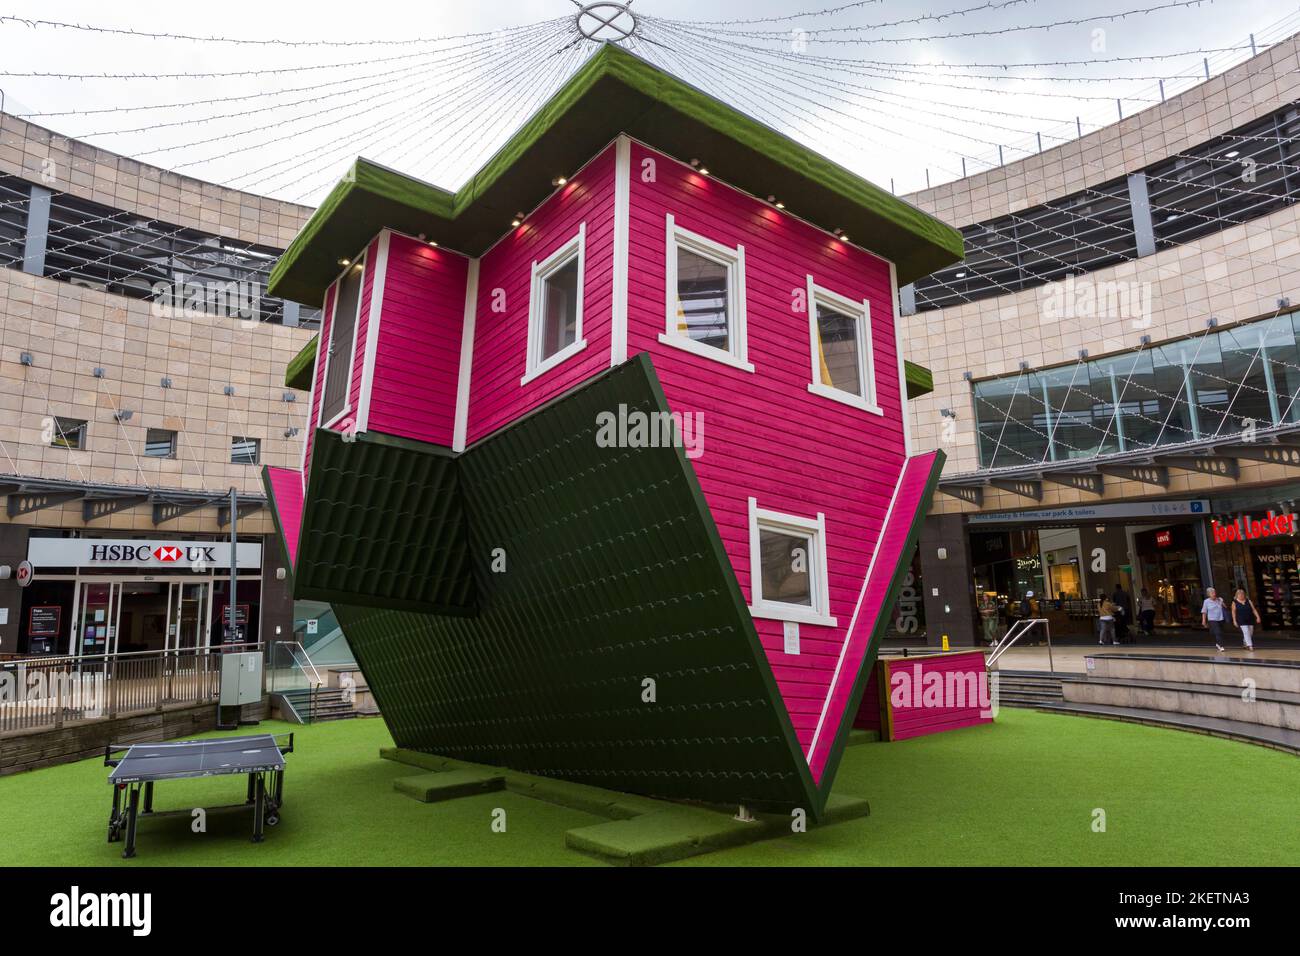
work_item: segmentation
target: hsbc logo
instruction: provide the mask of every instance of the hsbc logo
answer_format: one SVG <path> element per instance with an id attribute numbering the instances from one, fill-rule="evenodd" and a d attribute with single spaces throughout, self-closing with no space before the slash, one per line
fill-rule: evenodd
<path id="1" fill-rule="evenodd" d="M 157 545 L 143 543 L 139 545 L 125 544 L 91 545 L 89 559 L 91 563 L 134 563 L 138 564 L 161 563 L 173 564 L 182 561 L 189 563 L 203 562 L 210 566 L 216 564 L 215 546 L 191 545 Z"/>

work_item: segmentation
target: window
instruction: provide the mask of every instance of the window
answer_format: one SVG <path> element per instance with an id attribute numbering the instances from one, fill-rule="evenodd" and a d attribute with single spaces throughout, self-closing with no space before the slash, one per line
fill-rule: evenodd
<path id="1" fill-rule="evenodd" d="M 257 465 L 260 460 L 260 439 L 244 437 L 232 437 L 231 442 L 231 460 L 232 464 Z"/>
<path id="2" fill-rule="evenodd" d="M 176 448 L 177 432 L 168 430 L 151 428 L 147 430 L 144 454 L 148 457 L 172 459 L 176 457 Z"/>
<path id="3" fill-rule="evenodd" d="M 751 560 L 751 614 L 755 617 L 830 626 L 835 626 L 837 622 L 830 614 L 824 514 L 819 513 L 815 520 L 760 509 L 755 498 L 749 498 Z"/>
<path id="4" fill-rule="evenodd" d="M 55 417 L 50 440 L 50 446 L 69 449 L 84 449 L 86 445 L 86 434 L 87 422 L 83 420 Z"/>
<path id="5" fill-rule="evenodd" d="M 748 362 L 745 321 L 744 246 L 731 248 L 678 227 L 671 213 L 667 218 L 666 273 L 666 327 L 660 342 L 749 371 L 755 368 Z"/>
<path id="6" fill-rule="evenodd" d="M 325 357 L 325 384 L 321 407 L 321 425 L 328 427 L 350 411 L 350 385 L 364 271 L 364 259 L 349 266 L 338 281 L 333 319 L 331 323 L 329 347 Z"/>
<path id="7" fill-rule="evenodd" d="M 543 374 L 583 349 L 586 343 L 582 336 L 583 291 L 585 258 L 585 222 L 577 235 L 541 262 L 534 262 L 532 266 L 526 370 L 521 385 Z"/>
<path id="8" fill-rule="evenodd" d="M 810 274 L 807 279 L 811 348 L 812 374 L 809 392 L 877 414 L 884 414 L 875 400 L 874 366 L 872 358 L 869 303 L 865 300 L 858 302 L 816 286 Z"/>

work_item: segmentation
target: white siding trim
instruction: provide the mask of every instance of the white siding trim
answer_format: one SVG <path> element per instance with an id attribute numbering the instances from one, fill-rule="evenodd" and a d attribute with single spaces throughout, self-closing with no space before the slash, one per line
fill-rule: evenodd
<path id="1" fill-rule="evenodd" d="M 815 731 L 805 756 L 810 765 L 826 718 L 831 699 L 834 694 L 850 641 L 856 627 L 862 604 L 880 550 L 880 546 L 893 515 L 903 478 L 906 473 L 906 461 L 894 488 L 862 585 L 848 627 L 845 632 L 836 665 L 821 711 Z"/>
<path id="2" fill-rule="evenodd" d="M 466 292 L 463 317 L 461 346 L 452 448 L 454 452 L 463 452 L 466 444 L 473 352 L 474 342 L 480 259 L 470 259 L 468 265 Z"/>
<path id="3" fill-rule="evenodd" d="M 616 366 L 627 360 L 628 353 L 629 316 L 628 312 L 629 290 L 631 147 L 631 141 L 625 134 L 616 139 L 612 294 L 611 335 L 611 366 Z"/>
<path id="4" fill-rule="evenodd" d="M 389 261 L 390 231 L 384 229 L 379 237 L 371 299 L 368 316 L 367 337 L 364 346 L 363 365 L 355 430 L 359 432 L 367 431 L 370 411 L 380 323 L 387 268 Z"/>

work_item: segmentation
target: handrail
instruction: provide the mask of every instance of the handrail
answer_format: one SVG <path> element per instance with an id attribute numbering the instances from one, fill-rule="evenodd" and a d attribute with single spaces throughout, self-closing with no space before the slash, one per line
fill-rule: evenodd
<path id="1" fill-rule="evenodd" d="M 301 643 L 297 641 L 282 641 L 274 643 L 274 647 L 284 646 L 304 673 L 309 669 L 314 678 L 313 685 L 317 687 L 324 685 L 324 681 L 321 677 L 319 672 Z M 272 662 L 274 668 L 277 661 L 273 653 Z M 297 659 L 301 656 L 301 660 Z"/>
<path id="2" fill-rule="evenodd" d="M 1021 638 L 1025 636 L 1035 625 L 1042 624 L 1047 640 L 1049 660 L 1049 672 L 1054 673 L 1054 665 L 1049 620 L 1044 618 L 1022 618 L 1014 623 L 999 642 L 993 646 L 993 650 L 986 659 L 986 670 L 991 670 L 1003 654 Z"/>
<path id="3" fill-rule="evenodd" d="M 204 647 L 191 647 L 79 655 L 66 653 L 56 653 L 24 657 L 12 657 L 0 660 L 0 666 L 31 664 L 47 664 L 59 662 L 90 663 L 102 661 L 145 659 L 155 656 L 173 656 L 210 653 L 214 651 L 229 652 L 260 651 L 264 646 L 260 641 L 240 644 L 215 644 Z"/>

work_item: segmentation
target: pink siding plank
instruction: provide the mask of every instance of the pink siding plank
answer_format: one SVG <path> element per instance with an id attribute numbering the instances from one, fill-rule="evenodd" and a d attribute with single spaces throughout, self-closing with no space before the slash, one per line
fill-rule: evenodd
<path id="1" fill-rule="evenodd" d="M 291 569 L 296 566 L 304 493 L 301 473 L 293 469 L 269 466 L 267 472 L 274 496 L 271 503 L 276 510 L 279 523 L 283 531 L 286 548 Z"/>
<path id="2" fill-rule="evenodd" d="M 452 443 L 459 374 L 460 348 L 469 261 L 463 256 L 402 235 L 391 234 L 375 358 L 368 429 L 450 447 Z"/>
<path id="3" fill-rule="evenodd" d="M 471 444 L 610 366 L 614 197 L 614 148 L 612 144 L 532 213 L 522 226 L 512 231 L 481 258 L 467 437 Z M 586 226 L 582 334 L 588 346 L 560 365 L 521 386 L 526 369 L 527 331 L 532 262 L 542 260 L 575 236 L 583 222 Z M 493 310 L 503 302 L 505 311 Z"/>

